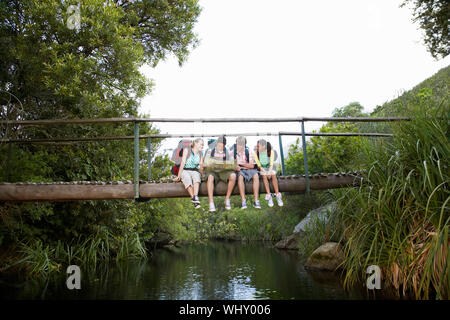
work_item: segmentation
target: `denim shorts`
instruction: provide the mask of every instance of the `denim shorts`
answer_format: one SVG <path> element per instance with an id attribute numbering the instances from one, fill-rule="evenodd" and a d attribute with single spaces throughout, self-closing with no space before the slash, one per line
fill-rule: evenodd
<path id="1" fill-rule="evenodd" d="M 241 169 L 241 170 L 236 172 L 238 179 L 241 174 L 243 177 L 245 182 L 251 181 L 254 175 L 259 173 L 258 172 L 256 169 Z"/>

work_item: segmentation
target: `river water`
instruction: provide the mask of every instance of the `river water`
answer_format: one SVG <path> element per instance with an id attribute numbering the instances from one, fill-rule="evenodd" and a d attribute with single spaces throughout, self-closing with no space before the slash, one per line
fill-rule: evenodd
<path id="1" fill-rule="evenodd" d="M 0 299 L 153 299 L 202 299 L 222 300 L 267 299 L 366 299 L 365 292 L 359 289 L 345 291 L 338 276 L 332 273 L 305 270 L 296 252 L 278 250 L 263 242 L 237 242 L 213 241 L 203 245 L 187 245 L 173 250 L 159 249 L 148 260 L 129 260 L 125 262 L 99 265 L 95 270 L 84 270 L 81 266 L 81 290 L 68 290 L 66 284 L 66 274 L 62 272 L 46 279 L 30 280 L 20 280 L 9 278 L 0 279 Z"/>

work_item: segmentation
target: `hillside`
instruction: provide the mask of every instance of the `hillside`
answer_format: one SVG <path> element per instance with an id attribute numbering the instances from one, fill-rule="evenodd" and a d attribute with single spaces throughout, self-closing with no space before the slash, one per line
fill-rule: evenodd
<path id="1" fill-rule="evenodd" d="M 412 89 L 403 93 L 402 95 L 395 99 L 387 102 L 380 106 L 377 106 L 370 115 L 375 117 L 376 116 L 380 117 L 385 116 L 407 116 L 408 112 L 408 106 L 416 105 L 416 100 L 418 96 L 424 96 L 428 98 L 430 104 L 435 106 L 441 103 L 448 105 L 450 77 L 450 66 L 447 66 L 429 78 L 423 81 Z"/>

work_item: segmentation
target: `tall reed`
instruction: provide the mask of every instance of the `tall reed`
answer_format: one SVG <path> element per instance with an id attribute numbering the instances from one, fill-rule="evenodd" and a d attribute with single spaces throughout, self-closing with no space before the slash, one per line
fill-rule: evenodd
<path id="1" fill-rule="evenodd" d="M 63 266 L 74 264 L 96 268 L 98 262 L 114 259 L 117 261 L 133 258 L 146 258 L 147 254 L 146 250 L 137 232 L 124 237 L 115 236 L 106 230 L 102 230 L 94 234 L 87 236 L 80 236 L 67 243 L 65 243 L 59 240 L 55 243 L 45 244 L 39 239 L 34 239 L 20 244 L 20 251 L 22 258 L 9 267 L 15 266 L 24 269 L 29 276 L 45 276 L 55 271 L 61 271 Z"/>
<path id="2" fill-rule="evenodd" d="M 412 295 L 418 299 L 449 299 L 450 278 L 449 225 L 450 221 L 449 206 L 450 195 L 449 186 L 449 164 L 450 154 L 448 105 L 442 105 L 437 108 L 431 109 L 421 107 L 412 113 L 413 121 L 393 125 L 394 136 L 392 140 L 367 145 L 365 159 L 372 159 L 366 164 L 368 169 L 364 182 L 359 189 L 346 190 L 339 201 L 339 216 L 345 228 L 342 238 L 346 254 L 345 271 L 345 284 L 349 286 L 366 278 L 366 268 L 370 265 L 377 265 L 381 268 L 383 284 L 395 288 L 399 295 Z"/>

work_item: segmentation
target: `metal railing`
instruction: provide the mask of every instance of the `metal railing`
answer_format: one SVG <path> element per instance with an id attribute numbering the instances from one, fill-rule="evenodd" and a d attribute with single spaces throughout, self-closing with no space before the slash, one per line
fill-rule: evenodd
<path id="1" fill-rule="evenodd" d="M 391 137 L 393 134 L 377 133 L 362 133 L 358 132 L 344 133 L 305 133 L 304 122 L 382 122 L 407 121 L 411 118 L 403 117 L 380 117 L 376 118 L 372 117 L 327 117 L 317 118 L 305 117 L 297 117 L 293 118 L 199 118 L 195 119 L 167 118 L 108 118 L 86 119 L 65 119 L 43 120 L 4 120 L 0 121 L 0 125 L 31 126 L 61 125 L 74 124 L 95 124 L 118 123 L 134 123 L 134 136 L 112 136 L 81 138 L 30 139 L 0 139 L 0 143 L 8 143 L 10 147 L 12 143 L 22 144 L 27 143 L 87 142 L 111 140 L 134 140 L 134 195 L 135 199 L 139 199 L 139 139 L 147 139 L 148 167 L 148 177 L 151 181 L 151 156 L 152 138 L 172 138 L 195 137 L 213 137 L 221 134 L 161 134 L 139 135 L 139 123 L 144 122 L 148 122 L 152 123 L 157 122 L 210 123 L 251 122 L 300 122 L 301 126 L 301 132 L 286 132 L 282 131 L 276 132 L 241 133 L 225 134 L 228 136 L 279 136 L 279 141 L 281 162 L 283 176 L 285 173 L 284 156 L 282 142 L 282 136 L 302 136 L 302 142 L 306 184 L 306 193 L 310 192 L 309 174 L 306 144 L 306 136 L 356 136 L 379 137 Z M 8 156 L 7 163 L 9 163 L 10 151 L 8 147 Z"/>

